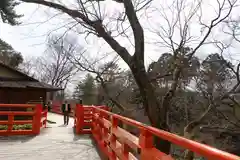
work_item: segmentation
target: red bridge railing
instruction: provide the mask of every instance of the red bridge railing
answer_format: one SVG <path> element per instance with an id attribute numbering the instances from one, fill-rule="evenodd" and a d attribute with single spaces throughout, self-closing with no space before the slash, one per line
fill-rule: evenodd
<path id="1" fill-rule="evenodd" d="M 58 114 L 62 114 L 61 107 L 62 103 L 57 101 L 54 101 L 52 104 L 50 112 L 57 113 Z"/>
<path id="2" fill-rule="evenodd" d="M 59 101 L 53 101 L 53 103 L 52 103 L 50 112 L 59 114 L 63 115 L 62 111 L 61 110 L 62 103 Z M 74 110 L 72 106 L 71 107 L 72 111 L 70 115 L 72 118 L 73 116 L 74 112 L 73 114 Z"/>
<path id="3" fill-rule="evenodd" d="M 76 134 L 90 134 L 92 133 L 91 129 L 93 124 L 92 122 L 93 118 L 94 107 L 90 106 L 83 106 L 79 104 L 77 104 L 75 110 L 74 121 L 74 125 L 76 128 Z M 105 110 L 108 110 L 108 107 L 102 106 L 99 106 L 97 107 Z"/>
<path id="4" fill-rule="evenodd" d="M 97 143 L 101 151 L 111 160 L 119 159 L 122 160 L 133 160 L 137 159 L 146 160 L 171 160 L 175 159 L 170 155 L 167 155 L 154 147 L 153 140 L 154 136 L 168 141 L 183 148 L 188 149 L 201 156 L 206 158 L 210 160 L 240 160 L 240 157 L 216 149 L 211 147 L 179 136 L 150 126 L 148 126 L 136 121 L 107 111 L 106 107 L 88 106 L 77 105 L 75 113 L 75 128 L 77 134 L 82 134 L 87 133 L 92 135 L 94 139 Z M 119 126 L 120 122 L 137 128 L 140 132 L 139 136 L 134 135 Z"/>
<path id="5" fill-rule="evenodd" d="M 4 129 L 0 130 L 0 136 L 19 135 L 36 135 L 40 133 L 41 128 L 46 127 L 47 119 L 47 115 L 48 109 L 42 110 L 42 105 L 40 104 L 0 104 L 0 126 L 8 126 Z M 31 127 L 27 129 L 20 129 L 14 130 L 14 126 L 21 125 L 25 125 L 30 123 Z M 16 120 L 17 115 L 18 116 L 22 116 L 21 120 Z"/>

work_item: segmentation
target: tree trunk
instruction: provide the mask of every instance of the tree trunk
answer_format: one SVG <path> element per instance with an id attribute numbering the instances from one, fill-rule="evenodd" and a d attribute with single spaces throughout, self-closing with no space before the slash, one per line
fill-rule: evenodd
<path id="1" fill-rule="evenodd" d="M 152 126 L 162 130 L 169 131 L 169 129 L 167 123 L 166 114 L 167 116 L 167 110 L 162 110 L 162 108 L 159 100 L 158 99 L 153 86 L 150 81 L 144 66 L 144 64 L 136 60 L 130 65 L 131 70 L 138 86 L 143 100 L 143 104 L 145 108 L 145 110 L 150 121 Z M 171 146 L 171 143 L 165 140 L 164 140 L 157 138 L 155 140 L 156 149 L 157 148 L 161 151 L 167 154 L 169 154 Z"/>

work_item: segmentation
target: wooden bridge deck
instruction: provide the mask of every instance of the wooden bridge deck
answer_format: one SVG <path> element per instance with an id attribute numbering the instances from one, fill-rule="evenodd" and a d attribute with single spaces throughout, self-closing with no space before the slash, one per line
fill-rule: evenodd
<path id="1" fill-rule="evenodd" d="M 63 116 L 51 113 L 48 113 L 48 118 L 49 120 L 57 122 L 56 124 L 47 124 L 47 127 L 42 130 L 40 135 L 36 136 L 26 136 L 0 137 L 0 159 L 9 160 L 67 160 L 71 159 L 72 160 L 101 160 L 95 148 L 92 143 L 92 141 L 89 136 L 85 135 L 77 136 L 73 134 L 73 128 L 72 130 L 73 123 L 73 119 L 70 119 L 69 126 L 63 126 Z"/>

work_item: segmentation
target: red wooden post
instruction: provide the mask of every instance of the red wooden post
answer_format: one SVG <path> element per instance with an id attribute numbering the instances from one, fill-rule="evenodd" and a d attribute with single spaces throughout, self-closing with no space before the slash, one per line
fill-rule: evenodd
<path id="1" fill-rule="evenodd" d="M 13 127 L 14 115 L 10 114 L 12 115 L 8 115 L 8 121 L 9 123 L 7 131 L 10 133 L 12 131 Z"/>
<path id="2" fill-rule="evenodd" d="M 121 149 L 122 147 L 122 153 L 125 158 L 128 159 L 129 155 L 129 151 L 130 147 L 126 144 L 124 144 L 126 143 L 122 144 Z"/>
<path id="3" fill-rule="evenodd" d="M 80 105 L 78 121 L 79 121 L 80 130 L 81 134 L 84 126 L 84 106 L 82 105 Z"/>
<path id="4" fill-rule="evenodd" d="M 142 128 L 141 131 L 139 141 L 140 146 L 144 148 L 152 148 L 153 146 L 153 137 L 151 133 L 145 128 Z"/>
<path id="5" fill-rule="evenodd" d="M 95 113 L 95 109 L 93 105 L 92 108 L 92 120 L 91 131 L 93 135 L 95 132 L 95 124 L 96 126 L 94 117 Z"/>
<path id="6" fill-rule="evenodd" d="M 94 119 L 94 132 L 98 142 L 100 141 L 100 130 L 101 128 L 99 124 L 100 123 L 99 118 L 99 110 L 96 110 L 95 108 L 93 116 L 94 116 L 96 117 L 92 119 Z"/>
<path id="7" fill-rule="evenodd" d="M 116 117 L 112 116 L 110 117 L 111 119 L 111 123 L 112 123 L 111 127 L 111 131 L 110 144 L 112 144 L 116 149 L 116 142 L 117 138 L 116 137 L 113 133 L 113 130 L 116 129 L 117 129 L 118 125 L 118 119 Z M 112 149 L 111 153 L 112 157 L 111 158 L 112 160 L 116 160 L 117 158 L 116 154 Z"/>
<path id="8" fill-rule="evenodd" d="M 76 121 L 76 125 L 75 130 L 76 130 L 76 134 L 79 134 L 80 129 L 79 126 L 80 128 L 79 123 L 79 117 L 78 119 L 79 115 L 79 112 L 80 108 L 79 104 L 76 104 L 75 111 L 76 120 L 74 121 Z"/>
<path id="9" fill-rule="evenodd" d="M 153 135 L 145 128 L 141 128 L 141 130 L 139 131 L 141 131 L 139 139 L 139 145 L 141 146 L 141 150 L 140 159 L 148 159 L 149 157 L 148 153 L 147 155 L 145 151 L 145 150 L 153 147 Z"/>
<path id="10" fill-rule="evenodd" d="M 33 118 L 32 130 L 34 134 L 39 134 L 40 132 L 41 124 L 41 120 L 42 106 L 41 104 L 37 104 L 35 108 L 35 114 Z"/>
<path id="11" fill-rule="evenodd" d="M 103 123 L 102 125 L 103 115 L 101 111 L 99 113 L 99 139 L 101 142 L 104 137 L 103 136 Z"/>
<path id="12" fill-rule="evenodd" d="M 103 139 L 104 147 L 107 147 L 107 143 L 105 141 L 108 137 L 108 129 L 105 127 L 103 127 L 103 137 L 102 135 Z"/>
<path id="13" fill-rule="evenodd" d="M 76 134 L 80 134 L 82 130 L 84 119 L 83 106 L 80 104 L 76 104 L 76 114 L 75 112 L 76 116 Z"/>

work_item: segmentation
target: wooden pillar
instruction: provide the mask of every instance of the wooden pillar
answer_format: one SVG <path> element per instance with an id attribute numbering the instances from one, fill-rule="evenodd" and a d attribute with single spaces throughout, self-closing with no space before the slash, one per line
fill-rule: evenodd
<path id="1" fill-rule="evenodd" d="M 14 115 L 8 115 L 8 121 L 9 123 L 7 131 L 8 132 L 10 133 L 12 131 L 13 127 Z"/>
<path id="2" fill-rule="evenodd" d="M 91 130 L 92 134 L 95 134 L 95 131 L 96 125 L 94 117 L 95 115 L 95 109 L 96 108 L 92 107 L 92 121 Z"/>
<path id="3" fill-rule="evenodd" d="M 112 123 L 111 127 L 110 144 L 112 144 L 116 149 L 116 144 L 117 142 L 116 143 L 117 138 L 116 137 L 113 133 L 113 130 L 116 129 L 117 129 L 118 125 L 118 119 L 116 117 L 112 116 L 110 117 L 111 119 L 111 125 Z M 116 160 L 117 158 L 116 154 L 112 149 L 111 154 L 111 158 L 112 160 Z"/>
<path id="4" fill-rule="evenodd" d="M 80 134 L 82 130 L 84 119 L 83 106 L 80 104 L 76 104 L 76 110 L 75 108 L 76 114 L 75 112 L 76 118 L 76 134 Z"/>
<path id="5" fill-rule="evenodd" d="M 145 160 L 149 159 L 149 155 L 147 154 L 146 150 L 153 147 L 153 135 L 145 128 L 141 128 L 141 130 L 139 131 L 141 131 L 139 139 L 139 144 L 141 147 L 141 151 L 140 158 L 141 160 Z"/>
<path id="6" fill-rule="evenodd" d="M 41 104 L 37 104 L 35 108 L 35 116 L 34 114 L 33 119 L 32 130 L 34 134 L 38 134 L 40 133 L 41 123 L 42 106 Z"/>

